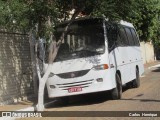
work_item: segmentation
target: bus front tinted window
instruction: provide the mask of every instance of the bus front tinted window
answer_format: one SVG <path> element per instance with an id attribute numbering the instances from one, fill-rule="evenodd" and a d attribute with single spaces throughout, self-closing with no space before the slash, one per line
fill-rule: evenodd
<path id="1" fill-rule="evenodd" d="M 94 20 L 78 21 L 75 22 L 69 27 L 67 35 L 65 37 L 64 41 L 61 45 L 58 52 L 56 59 L 56 61 L 60 61 L 72 59 L 86 57 L 93 56 L 95 55 L 104 53 L 104 38 L 103 21 L 98 19 Z M 56 38 L 58 39 L 62 33 L 64 29 L 64 27 L 58 27 L 57 30 Z"/>

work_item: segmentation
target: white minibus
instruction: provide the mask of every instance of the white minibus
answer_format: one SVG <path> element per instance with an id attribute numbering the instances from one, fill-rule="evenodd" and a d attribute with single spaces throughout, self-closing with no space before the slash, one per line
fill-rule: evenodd
<path id="1" fill-rule="evenodd" d="M 105 19 L 101 18 L 83 18 L 79 19 L 76 19 L 70 26 L 62 44 L 60 47 L 54 63 L 53 63 L 51 72 L 48 79 L 46 83 L 49 98 L 61 98 L 61 97 L 92 93 L 106 91 L 110 91 L 112 99 L 121 99 L 122 95 L 122 86 L 129 84 L 136 88 L 140 86 L 140 77 L 144 71 L 143 62 L 141 54 L 140 45 L 139 39 L 135 29 L 131 23 L 126 22 L 122 21 L 118 22 L 110 22 Z M 65 27 L 68 23 L 66 22 L 61 24 L 57 27 L 55 35 L 58 40 Z"/>

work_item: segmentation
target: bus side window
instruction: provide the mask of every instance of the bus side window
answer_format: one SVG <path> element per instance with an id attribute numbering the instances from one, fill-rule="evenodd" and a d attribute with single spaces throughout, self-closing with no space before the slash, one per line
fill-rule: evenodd
<path id="1" fill-rule="evenodd" d="M 130 28 L 125 28 L 125 30 L 127 34 L 127 36 L 129 43 L 130 46 L 134 46 L 135 45 L 134 40 L 134 39 L 130 30 Z"/>
<path id="2" fill-rule="evenodd" d="M 131 29 L 132 35 L 133 37 L 135 42 L 135 46 L 140 46 L 140 44 L 138 38 L 134 29 L 133 28 Z"/>
<path id="3" fill-rule="evenodd" d="M 111 24 L 112 25 L 106 25 L 107 29 L 106 27 L 107 32 L 108 44 L 108 48 L 111 50 L 115 48 L 115 46 L 117 39 L 117 35 L 118 31 L 117 33 L 117 27 L 116 26 Z"/>
<path id="4" fill-rule="evenodd" d="M 119 46 L 124 46 L 122 39 L 121 39 L 119 31 L 117 33 L 117 38 L 116 45 Z"/>
<path id="5" fill-rule="evenodd" d="M 119 27 L 120 38 L 122 42 L 123 46 L 127 46 L 129 44 L 127 38 L 126 33 L 123 27 Z"/>

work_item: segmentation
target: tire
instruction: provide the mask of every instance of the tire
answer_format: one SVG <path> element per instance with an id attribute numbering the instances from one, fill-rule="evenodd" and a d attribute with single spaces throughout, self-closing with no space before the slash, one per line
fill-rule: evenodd
<path id="1" fill-rule="evenodd" d="M 121 99 L 122 97 L 122 83 L 119 75 L 117 73 L 116 76 L 116 88 L 112 89 L 111 92 L 111 96 L 113 100 Z"/>
<path id="2" fill-rule="evenodd" d="M 133 88 L 139 88 L 140 86 L 140 78 L 139 71 L 140 70 L 136 69 L 136 78 L 133 80 L 132 85 Z"/>

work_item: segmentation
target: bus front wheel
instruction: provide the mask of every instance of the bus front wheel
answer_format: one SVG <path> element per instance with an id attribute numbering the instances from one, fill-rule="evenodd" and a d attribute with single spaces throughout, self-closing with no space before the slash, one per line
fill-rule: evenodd
<path id="1" fill-rule="evenodd" d="M 111 96 L 113 100 L 121 99 L 122 97 L 122 84 L 119 74 L 116 74 L 116 87 L 115 88 L 111 90 Z"/>

